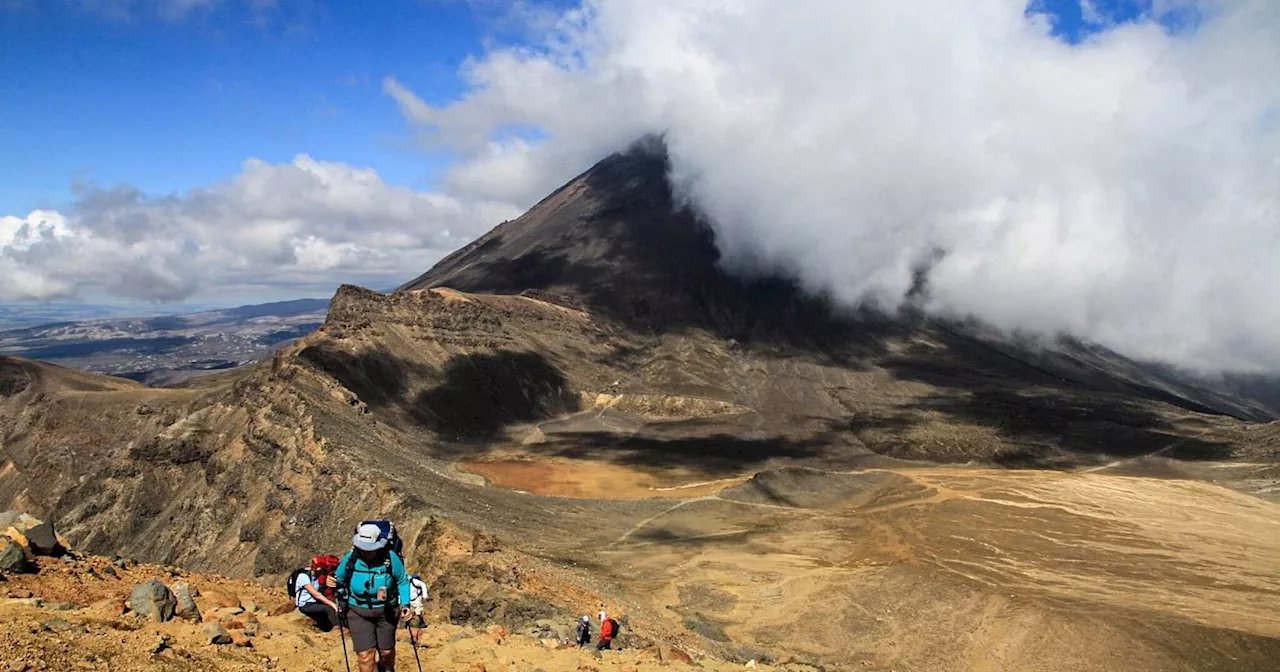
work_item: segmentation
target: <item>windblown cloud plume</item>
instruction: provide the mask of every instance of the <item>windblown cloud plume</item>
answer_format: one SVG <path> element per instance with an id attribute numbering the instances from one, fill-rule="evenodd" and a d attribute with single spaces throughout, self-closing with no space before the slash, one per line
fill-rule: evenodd
<path id="1" fill-rule="evenodd" d="M 132 187 L 83 188 L 68 211 L 38 210 L 25 217 L 0 217 L 0 299 L 47 299 L 74 295 L 86 287 L 133 299 L 168 301 L 186 299 L 202 288 L 229 292 L 291 287 L 298 291 L 330 291 L 337 282 L 351 281 L 378 287 L 393 286 L 500 221 L 519 214 L 511 205 L 485 201 L 461 201 L 452 197 L 387 185 L 374 171 L 298 156 L 292 163 L 276 165 L 250 159 L 232 181 L 179 196 L 149 199 Z"/>
<path id="2" fill-rule="evenodd" d="M 975 315 L 999 326 L 1084 336 L 1126 352 L 1201 367 L 1280 368 L 1280 97 L 1280 4 L 1270 0 L 1150 0 L 1139 18 L 1116 25 L 1091 1 L 1085 18 L 1099 31 L 1076 45 L 1054 36 L 1049 16 L 1017 0 L 918 0 L 887 2 L 736 0 L 591 0 L 564 14 L 536 47 L 497 48 L 468 64 L 469 94 L 444 106 L 430 106 L 392 78 L 383 87 L 429 138 L 469 157 L 448 179 L 453 195 L 528 204 L 592 161 L 645 131 L 666 132 L 675 177 L 692 203 L 712 220 L 731 267 L 784 267 L 812 287 L 851 303 L 874 302 L 891 309 L 905 301 L 916 268 L 930 266 L 927 306 L 937 313 Z"/>

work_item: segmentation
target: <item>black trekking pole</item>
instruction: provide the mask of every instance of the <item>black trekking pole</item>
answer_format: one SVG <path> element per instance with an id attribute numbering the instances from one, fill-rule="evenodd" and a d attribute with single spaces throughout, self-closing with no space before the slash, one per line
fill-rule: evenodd
<path id="1" fill-rule="evenodd" d="M 422 669 L 418 651 L 418 643 L 411 624 L 406 621 L 406 628 L 409 632 L 411 642 L 418 670 L 418 672 L 422 672 Z"/>
<path id="2" fill-rule="evenodd" d="M 343 631 L 345 627 L 345 623 L 340 623 L 339 628 L 340 634 L 340 638 L 342 642 L 342 648 L 344 656 L 344 664 L 347 672 L 350 672 L 350 668 L 345 641 L 345 634 Z"/>
<path id="3" fill-rule="evenodd" d="M 413 645 L 413 662 L 417 663 L 417 672 L 422 672 L 422 659 L 417 656 L 417 636 L 413 635 L 413 625 L 408 628 L 408 640 L 410 640 Z M 422 629 L 421 627 L 416 629 L 421 635 Z"/>
<path id="4" fill-rule="evenodd" d="M 340 638 L 344 657 L 344 664 L 346 668 L 346 672 L 350 672 L 350 668 L 345 641 L 345 635 L 344 630 L 348 625 L 348 619 L 346 615 L 346 610 L 347 604 L 343 598 L 339 604 L 341 608 L 338 614 Z"/>

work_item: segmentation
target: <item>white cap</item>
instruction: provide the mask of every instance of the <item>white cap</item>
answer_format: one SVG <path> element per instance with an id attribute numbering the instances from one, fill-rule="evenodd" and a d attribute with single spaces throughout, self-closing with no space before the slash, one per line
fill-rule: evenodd
<path id="1" fill-rule="evenodd" d="M 377 525 L 371 524 L 366 524 L 359 527 L 352 539 L 352 543 L 356 548 L 367 551 L 374 551 L 379 550 L 386 546 L 388 540 L 381 536 L 381 530 Z"/>

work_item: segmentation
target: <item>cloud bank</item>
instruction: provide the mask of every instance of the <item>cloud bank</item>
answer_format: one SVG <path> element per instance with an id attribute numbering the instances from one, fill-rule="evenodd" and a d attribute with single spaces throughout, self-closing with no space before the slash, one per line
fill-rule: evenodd
<path id="1" fill-rule="evenodd" d="M 148 198 L 132 187 L 79 187 L 75 202 L 65 211 L 37 210 L 24 217 L 0 217 L 0 300 L 48 299 L 75 296 L 86 290 L 102 291 L 128 299 L 178 302 L 199 292 L 249 293 L 265 289 L 329 293 L 338 282 L 356 282 L 379 288 L 396 285 L 499 222 L 520 214 L 509 204 L 418 192 L 386 184 L 373 170 L 299 156 L 288 164 L 270 164 L 254 159 L 244 162 L 241 173 L 227 182 L 178 196 Z"/>
<path id="2" fill-rule="evenodd" d="M 451 195 L 528 205 L 590 163 L 644 132 L 666 131 L 674 175 L 689 200 L 712 220 L 730 266 L 778 265 L 847 303 L 874 302 L 892 310 L 903 302 L 915 269 L 933 259 L 927 304 L 935 313 L 975 315 L 1004 328 L 1073 333 L 1129 353 L 1200 367 L 1280 369 L 1280 76 L 1280 4 L 1270 0 L 1149 0 L 1141 17 L 1116 26 L 1096 2 L 1086 3 L 1085 15 L 1102 29 L 1074 46 L 1052 35 L 1050 18 L 1017 0 L 916 0 L 888 3 L 811 0 L 590 0 L 560 16 L 532 47 L 495 48 L 467 64 L 468 94 L 445 105 L 430 106 L 392 78 L 383 87 L 428 139 L 464 156 L 446 181 Z M 1190 12 L 1199 19 L 1192 25 L 1164 20 Z"/>

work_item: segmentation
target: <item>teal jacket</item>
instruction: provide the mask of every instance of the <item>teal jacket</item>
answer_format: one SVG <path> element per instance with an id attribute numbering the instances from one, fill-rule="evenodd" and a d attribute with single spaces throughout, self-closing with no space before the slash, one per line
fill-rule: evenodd
<path id="1" fill-rule="evenodd" d="M 401 559 L 394 551 L 386 551 L 389 561 L 371 566 L 348 551 L 341 559 L 334 576 L 340 585 L 346 585 L 350 575 L 349 602 L 352 606 L 368 609 L 380 609 L 387 605 L 376 598 L 379 588 L 386 587 L 388 597 L 398 596 L 398 605 L 408 605 L 410 601 L 410 581 Z"/>

